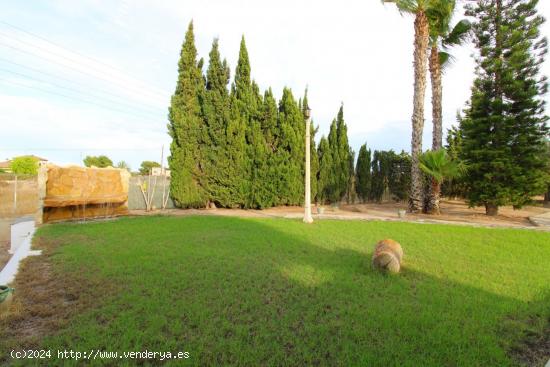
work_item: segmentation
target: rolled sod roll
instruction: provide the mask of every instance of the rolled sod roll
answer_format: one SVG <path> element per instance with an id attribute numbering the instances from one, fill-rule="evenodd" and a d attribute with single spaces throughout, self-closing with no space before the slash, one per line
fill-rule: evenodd
<path id="1" fill-rule="evenodd" d="M 372 259 L 373 266 L 378 269 L 385 270 L 394 273 L 400 272 L 401 263 L 403 256 L 403 251 L 399 243 L 391 239 L 385 239 L 377 242 L 375 249 Z"/>

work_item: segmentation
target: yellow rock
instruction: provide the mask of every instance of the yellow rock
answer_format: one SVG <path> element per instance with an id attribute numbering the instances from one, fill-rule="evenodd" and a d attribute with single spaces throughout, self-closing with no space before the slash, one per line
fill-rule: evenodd
<path id="1" fill-rule="evenodd" d="M 373 266 L 376 268 L 388 271 L 394 273 L 396 273 L 400 271 L 401 264 L 403 256 L 403 251 L 401 245 L 397 242 L 391 239 L 384 239 L 376 244 L 375 250 L 372 259 Z"/>

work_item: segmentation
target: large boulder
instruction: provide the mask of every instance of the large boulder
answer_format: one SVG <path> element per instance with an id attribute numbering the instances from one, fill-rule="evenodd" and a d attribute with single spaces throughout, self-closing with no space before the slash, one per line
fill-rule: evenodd
<path id="1" fill-rule="evenodd" d="M 401 245 L 397 242 L 391 239 L 385 239 L 377 242 L 375 249 L 372 259 L 373 266 L 378 269 L 379 269 L 393 273 L 399 273 L 403 256 L 403 251 Z"/>

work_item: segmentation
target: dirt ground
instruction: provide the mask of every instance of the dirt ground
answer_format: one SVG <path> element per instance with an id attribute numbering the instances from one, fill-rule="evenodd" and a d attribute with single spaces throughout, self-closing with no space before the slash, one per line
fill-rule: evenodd
<path id="1" fill-rule="evenodd" d="M 9 259 L 9 255 L 10 256 L 8 252 L 9 248 L 9 244 L 0 242 L 0 271 L 6 265 Z"/>
<path id="2" fill-rule="evenodd" d="M 317 206 L 312 208 L 314 218 L 374 220 L 400 220 L 422 222 L 469 224 L 474 225 L 496 227 L 535 228 L 536 226 L 530 221 L 529 217 L 549 212 L 550 208 L 545 208 L 541 206 L 527 206 L 519 210 L 515 210 L 511 207 L 499 207 L 499 215 L 492 217 L 486 216 L 484 207 L 469 208 L 464 201 L 454 200 L 445 200 L 441 202 L 441 215 L 415 214 L 407 213 L 404 219 L 398 217 L 398 209 L 406 209 L 406 204 L 392 202 L 360 204 L 343 204 L 338 207 L 330 206 L 324 206 L 324 214 L 317 214 Z M 132 215 L 162 214 L 173 215 L 191 215 L 195 214 L 249 217 L 271 217 L 300 218 L 303 214 L 303 207 L 292 206 L 288 207 L 278 207 L 260 210 L 222 209 L 190 209 L 186 210 L 172 209 L 147 213 L 143 211 L 131 211 Z"/>

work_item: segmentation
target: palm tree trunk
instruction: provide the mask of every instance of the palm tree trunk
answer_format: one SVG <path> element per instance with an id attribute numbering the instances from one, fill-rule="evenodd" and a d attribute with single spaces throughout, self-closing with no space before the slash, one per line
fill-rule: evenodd
<path id="1" fill-rule="evenodd" d="M 429 62 L 429 66 L 431 78 L 432 94 L 432 115 L 433 131 L 432 150 L 434 151 L 442 148 L 442 83 L 441 68 L 439 58 L 439 52 L 437 43 L 432 44 Z M 430 192 L 429 207 L 424 211 L 434 214 L 440 214 L 440 207 L 439 207 L 441 187 L 441 183 L 433 180 Z"/>
<path id="2" fill-rule="evenodd" d="M 432 214 L 439 215 L 440 213 L 440 207 L 439 203 L 440 199 L 441 183 L 432 178 L 431 182 L 431 186 L 430 195 L 427 211 L 427 213 Z"/>
<path id="3" fill-rule="evenodd" d="M 439 51 L 436 43 L 431 48 L 431 52 L 429 61 L 429 65 L 431 77 L 432 93 L 432 108 L 433 130 L 432 150 L 437 150 L 442 148 L 442 81 L 441 68 L 439 60 Z"/>
<path id="4" fill-rule="evenodd" d="M 415 30 L 414 53 L 414 89 L 413 104 L 412 127 L 411 152 L 412 159 L 411 172 L 411 189 L 409 201 L 409 212 L 420 212 L 422 208 L 422 174 L 419 165 L 419 156 L 422 152 L 422 137 L 424 121 L 424 103 L 426 87 L 427 61 L 427 52 L 429 44 L 429 28 L 427 16 L 424 11 L 419 11 L 416 15 L 414 24 Z"/>

